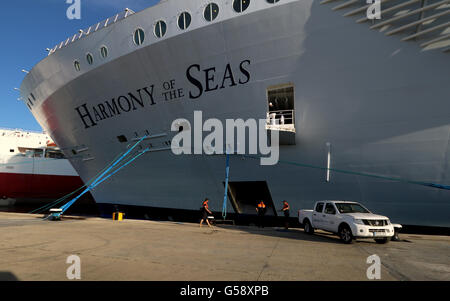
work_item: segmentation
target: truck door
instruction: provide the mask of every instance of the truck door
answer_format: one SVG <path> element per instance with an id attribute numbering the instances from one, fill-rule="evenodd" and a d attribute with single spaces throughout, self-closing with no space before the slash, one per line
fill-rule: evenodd
<path id="1" fill-rule="evenodd" d="M 318 228 L 322 229 L 322 213 L 324 205 L 324 203 L 322 202 L 318 202 L 312 214 L 312 223 L 314 228 Z"/>
<path id="2" fill-rule="evenodd" d="M 328 231 L 337 233 L 338 229 L 337 229 L 339 224 L 338 219 L 338 215 L 337 217 L 335 206 L 331 203 L 326 203 L 325 208 L 322 214 L 322 225 L 323 229 Z"/>

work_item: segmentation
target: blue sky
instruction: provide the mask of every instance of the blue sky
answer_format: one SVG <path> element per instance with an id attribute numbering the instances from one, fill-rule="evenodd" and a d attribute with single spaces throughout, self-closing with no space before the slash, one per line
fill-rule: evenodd
<path id="1" fill-rule="evenodd" d="M 112 16 L 127 7 L 135 11 L 139 11 L 157 3 L 160 0 L 81 0 L 81 20 L 69 20 L 66 16 L 66 12 L 70 4 L 66 4 L 66 0 L 3 0 L 2 5 L 3 14 L 0 19 L 2 45 L 0 52 L 1 56 L 0 81 L 0 127 L 17 128 L 40 131 L 41 127 L 35 120 L 24 103 L 16 99 L 21 95 L 13 87 L 19 88 L 25 75 L 21 70 L 29 70 L 47 55 L 45 49 L 52 47 L 76 33 L 80 29 L 84 29 L 102 20 Z"/>

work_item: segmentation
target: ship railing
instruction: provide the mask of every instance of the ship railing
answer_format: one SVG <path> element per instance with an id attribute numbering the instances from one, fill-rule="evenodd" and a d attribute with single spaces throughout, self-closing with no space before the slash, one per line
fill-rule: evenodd
<path id="1" fill-rule="evenodd" d="M 333 4 L 332 11 L 343 11 L 343 16 L 354 18 L 356 23 L 369 23 L 368 27 L 373 30 L 377 30 L 387 36 L 400 35 L 401 41 L 413 41 L 418 42 L 423 51 L 433 50 L 438 49 L 445 53 L 450 53 L 450 0 L 386 0 L 379 1 L 381 15 L 371 15 L 371 11 L 373 4 L 367 1 L 347 0 L 322 0 L 320 4 Z"/>
<path id="2" fill-rule="evenodd" d="M 275 111 L 271 111 L 267 112 L 266 125 L 266 129 L 275 130 L 288 131 L 295 132 L 295 111 L 293 110 L 279 110 Z"/>
<path id="3" fill-rule="evenodd" d="M 90 34 L 107 27 L 121 20 L 122 20 L 135 13 L 135 12 L 130 9 L 126 8 L 125 10 L 119 13 L 114 16 L 102 21 L 95 24 L 84 30 L 81 30 L 76 34 L 70 37 L 58 44 L 54 47 L 48 51 L 48 55 L 50 55 L 72 43 L 89 35 Z"/>
<path id="4" fill-rule="evenodd" d="M 18 132 L 25 133 L 29 133 L 42 134 L 46 134 L 45 132 L 41 131 L 26 130 L 18 128 L 10 128 L 0 127 L 0 131 Z"/>

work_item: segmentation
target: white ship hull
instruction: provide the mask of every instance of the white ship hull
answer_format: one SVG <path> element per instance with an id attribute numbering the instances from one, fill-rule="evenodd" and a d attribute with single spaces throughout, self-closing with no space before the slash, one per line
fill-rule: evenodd
<path id="1" fill-rule="evenodd" d="M 130 17 L 55 52 L 36 66 L 26 78 L 21 88 L 24 97 L 33 92 L 37 99 L 32 111 L 38 121 L 64 151 L 83 180 L 87 182 L 124 150 L 126 143 L 120 143 L 116 137 L 123 135 L 130 141 L 147 133 L 168 135 L 151 141 L 154 148 L 165 148 L 174 134 L 170 132 L 171 122 L 180 117 L 192 121 L 194 111 L 203 111 L 203 118 L 265 119 L 268 110 L 267 88 L 278 85 L 293 84 L 295 96 L 295 145 L 281 145 L 279 160 L 307 164 L 318 168 L 310 168 L 281 163 L 274 166 L 261 167 L 258 160 L 231 156 L 230 182 L 260 181 L 266 184 L 276 207 L 281 207 L 281 200 L 289 200 L 292 212 L 310 207 L 314 201 L 324 199 L 340 199 L 359 200 L 374 211 L 390 217 L 395 222 L 417 225 L 450 226 L 450 191 L 391 180 L 387 178 L 399 178 L 439 184 L 450 184 L 449 156 L 450 110 L 449 95 L 450 62 L 448 54 L 440 52 L 422 52 L 415 43 L 406 43 L 395 37 L 387 37 L 336 13 L 315 1 L 304 1 L 281 1 L 273 6 L 261 1 L 252 1 L 252 7 L 241 15 L 229 17 L 232 13 L 225 9 L 217 21 L 206 26 L 199 15 L 193 13 L 192 30 L 170 34 L 170 23 L 167 37 L 159 41 L 151 34 L 152 22 L 163 16 L 168 19 L 176 14 L 173 8 L 185 3 L 192 12 L 200 11 L 197 1 L 169 1 Z M 169 150 L 148 153 L 91 192 L 97 203 L 162 208 L 198 210 L 204 197 L 211 198 L 210 208 L 221 211 L 224 190 L 225 160 L 224 156 L 188 155 L 177 156 Z M 104 61 L 97 57 L 93 67 L 82 63 L 81 73 L 73 69 L 74 58 L 84 62 L 84 53 L 96 51 L 102 45 L 107 45 L 111 55 Z M 384 176 L 377 178 L 331 171 L 329 184 L 326 177 L 327 154 L 326 142 L 332 146 L 332 169 Z M 100 105 L 122 97 L 123 110 L 114 116 L 100 112 Z M 132 43 L 132 32 L 139 27 L 145 28 L 147 41 L 141 48 Z M 183 96 L 166 101 L 164 83 L 173 81 Z M 215 67 L 211 88 L 218 84 L 219 89 L 207 92 L 206 70 Z M 231 67 L 236 85 L 229 79 L 222 85 L 228 63 Z M 188 73 L 202 83 L 203 93 L 197 98 L 199 91 Z M 88 147 L 82 159 L 71 151 Z M 129 93 L 139 99 L 140 91 L 143 105 L 133 100 Z M 233 206 L 228 204 L 229 212 L 234 212 Z"/>

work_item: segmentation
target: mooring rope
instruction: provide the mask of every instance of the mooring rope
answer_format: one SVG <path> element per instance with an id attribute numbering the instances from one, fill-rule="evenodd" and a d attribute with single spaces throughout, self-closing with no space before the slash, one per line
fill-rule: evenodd
<path id="1" fill-rule="evenodd" d="M 147 148 L 131 155 L 130 154 L 133 149 L 145 139 L 145 135 L 130 149 L 117 155 L 112 161 L 85 184 L 76 190 L 51 203 L 30 212 L 31 213 L 38 212 L 42 212 L 60 203 L 84 188 L 85 189 L 79 196 L 62 206 L 63 211 L 67 210 L 70 206 L 84 194 L 99 185 L 136 160 L 144 154 L 150 151 L 150 147 Z M 332 168 L 323 167 L 315 165 L 298 162 L 283 160 L 279 160 L 278 163 L 290 165 L 299 167 L 316 169 L 351 175 L 375 178 L 392 181 L 424 186 L 446 190 L 450 190 L 450 186 L 428 182 L 406 179 L 399 177 L 393 177 L 366 173 Z M 222 212 L 222 217 L 226 219 L 227 201 L 227 185 L 229 178 L 229 172 L 230 166 L 229 159 L 231 154 L 226 153 L 222 154 L 216 154 L 214 155 L 226 156 L 226 172 L 225 180 L 226 182 Z M 264 156 L 240 154 L 235 154 L 233 155 L 251 159 L 260 160 Z"/>
<path id="2" fill-rule="evenodd" d="M 450 190 L 450 186 L 427 182 L 406 179 L 398 177 L 392 177 L 380 175 L 376 175 L 367 173 L 338 169 L 324 167 L 308 164 L 290 161 L 283 160 L 279 160 L 278 163 L 296 166 L 300 167 L 318 169 L 327 171 L 327 170 L 339 173 L 354 175 L 382 179 L 386 180 L 406 183 L 411 184 L 426 186 L 446 190 Z M 258 160 L 262 158 L 262 156 L 249 155 L 241 154 L 236 155 L 240 156 L 253 159 L 258 159 Z"/>
<path id="3" fill-rule="evenodd" d="M 39 214 L 49 209 L 50 209 L 55 206 L 64 201 L 71 196 L 72 196 L 83 189 L 91 185 L 94 181 L 96 179 L 116 162 L 118 158 L 119 158 L 124 155 L 125 151 L 121 152 L 116 157 L 94 176 L 85 184 L 74 191 L 50 203 L 36 209 L 28 213 L 32 214 L 35 213 Z"/>
<path id="4" fill-rule="evenodd" d="M 121 165 L 117 165 L 122 162 L 138 145 L 148 137 L 147 135 L 146 135 L 141 138 L 129 149 L 118 159 L 99 176 L 80 194 L 76 197 L 61 207 L 62 211 L 61 214 L 63 213 L 74 203 L 83 195 L 88 192 L 106 179 L 103 178 L 107 175 L 108 172 Z M 125 166 L 121 166 L 119 170 L 123 168 Z M 108 178 L 112 175 L 109 176 L 105 178 Z"/>

